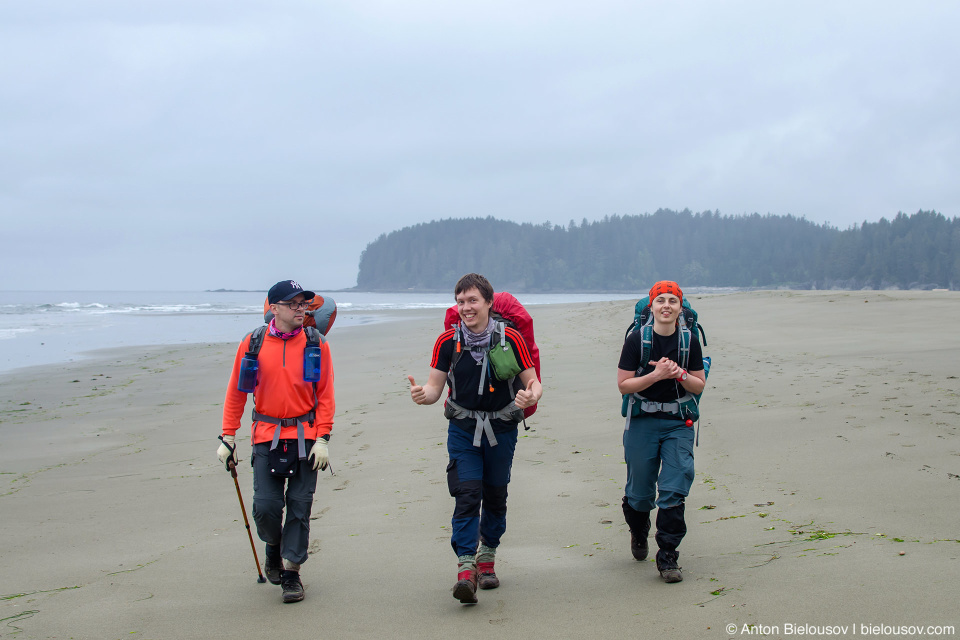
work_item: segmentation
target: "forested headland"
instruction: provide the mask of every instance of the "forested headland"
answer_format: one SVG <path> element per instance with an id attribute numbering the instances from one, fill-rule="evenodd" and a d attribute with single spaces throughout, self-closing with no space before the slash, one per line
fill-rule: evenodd
<path id="1" fill-rule="evenodd" d="M 474 271 L 485 274 L 498 289 L 523 292 L 590 291 L 637 291 L 660 279 L 673 279 L 689 287 L 758 287 L 808 289 L 960 288 L 960 220 L 930 210 L 854 225 L 844 230 L 789 215 L 723 215 L 709 211 L 697 213 L 661 209 L 652 214 L 607 216 L 595 222 L 571 220 L 568 225 L 517 223 L 490 218 L 443 219 L 408 227 L 382 235 L 366 247 L 360 259 L 357 289 L 366 291 L 389 290 L 449 291 L 462 274 Z"/>

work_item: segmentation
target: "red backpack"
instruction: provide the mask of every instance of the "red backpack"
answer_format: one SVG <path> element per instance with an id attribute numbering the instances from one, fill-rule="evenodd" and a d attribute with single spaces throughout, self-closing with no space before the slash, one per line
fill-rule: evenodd
<path id="1" fill-rule="evenodd" d="M 513 327 L 522 335 L 534 364 L 535 372 L 538 380 L 541 380 L 541 370 L 539 350 L 535 342 L 533 320 L 522 304 L 511 294 L 507 292 L 496 292 L 493 297 L 491 312 L 505 321 L 508 325 Z M 460 320 L 456 304 L 445 311 L 444 330 L 456 327 Z M 537 408 L 536 404 L 523 410 L 525 418 L 533 415 Z"/>

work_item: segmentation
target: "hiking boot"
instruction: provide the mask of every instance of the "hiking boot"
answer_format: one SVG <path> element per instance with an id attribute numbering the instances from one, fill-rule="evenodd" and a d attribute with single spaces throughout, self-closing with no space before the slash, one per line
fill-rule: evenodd
<path id="1" fill-rule="evenodd" d="M 673 568 L 660 569 L 660 577 L 667 583 L 674 583 L 681 582 L 683 579 L 681 569 L 678 567 L 671 567 Z"/>
<path id="2" fill-rule="evenodd" d="M 686 526 L 684 518 L 685 505 L 682 503 L 674 507 L 658 509 L 657 518 L 657 532 L 655 536 L 659 549 L 656 558 L 657 567 L 663 580 L 668 583 L 681 582 L 683 578 L 678 562 L 679 555 L 677 549 L 686 532 Z"/>
<path id="3" fill-rule="evenodd" d="M 283 591 L 282 595 L 282 599 L 284 603 L 298 602 L 304 600 L 304 589 L 301 581 L 299 572 L 286 570 L 280 571 L 280 582 Z"/>
<path id="4" fill-rule="evenodd" d="M 478 602 L 476 594 L 478 582 L 477 571 L 475 568 L 462 569 L 458 574 L 458 580 L 453 589 L 453 597 L 457 599 L 464 604 L 474 604 Z"/>
<path id="5" fill-rule="evenodd" d="M 657 556 L 657 567 L 660 573 L 661 578 L 667 583 L 676 583 L 683 581 L 682 573 L 677 561 L 679 555 L 674 551 L 667 551 L 661 550 Z"/>
<path id="6" fill-rule="evenodd" d="M 647 537 L 639 537 L 631 531 L 631 546 L 630 546 L 633 557 L 638 561 L 642 561 L 647 558 L 649 551 L 649 547 Z"/>
<path id="7" fill-rule="evenodd" d="M 272 554 L 270 546 L 268 544 L 264 565 L 264 572 L 268 580 L 273 584 L 278 585 L 281 583 L 280 574 L 282 570 L 282 559 L 279 553 L 279 547 L 274 547 L 278 550 L 276 554 Z"/>
<path id="8" fill-rule="evenodd" d="M 478 587 L 481 589 L 494 589 L 500 586 L 500 582 L 494 571 L 494 562 L 477 562 L 478 572 Z"/>

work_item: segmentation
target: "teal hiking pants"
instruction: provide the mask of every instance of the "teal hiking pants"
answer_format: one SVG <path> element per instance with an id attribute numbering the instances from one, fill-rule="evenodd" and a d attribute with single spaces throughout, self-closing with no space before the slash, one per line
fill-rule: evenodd
<path id="1" fill-rule="evenodd" d="M 630 420 L 629 428 L 623 434 L 624 454 L 627 467 L 627 479 L 625 493 L 629 507 L 640 512 L 649 512 L 655 508 L 668 509 L 683 504 L 694 480 L 694 429 L 685 425 L 682 420 L 651 417 L 642 414 Z"/>

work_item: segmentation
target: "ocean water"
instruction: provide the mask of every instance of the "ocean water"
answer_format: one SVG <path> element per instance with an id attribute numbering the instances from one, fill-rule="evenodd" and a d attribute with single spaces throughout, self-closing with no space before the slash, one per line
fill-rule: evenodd
<path id="1" fill-rule="evenodd" d="M 0 291 L 0 373 L 23 367 L 77 361 L 98 349 L 143 345 L 236 342 L 261 322 L 265 292 L 122 292 L 110 291 L 32 292 Z M 338 304 L 338 313 L 334 329 L 388 320 L 390 311 L 405 309 L 442 309 L 453 304 L 453 294 L 395 293 L 367 293 L 350 291 L 329 294 Z M 637 298 L 636 294 L 517 294 L 523 305 L 536 305 Z"/>

